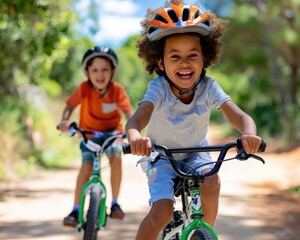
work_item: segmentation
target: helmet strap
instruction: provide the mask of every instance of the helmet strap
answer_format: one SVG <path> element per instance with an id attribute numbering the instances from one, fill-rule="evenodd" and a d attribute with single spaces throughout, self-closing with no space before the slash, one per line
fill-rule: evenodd
<path id="1" fill-rule="evenodd" d="M 89 81 L 91 85 L 97 93 L 98 93 L 103 96 L 106 95 L 107 91 L 108 93 L 109 86 L 111 82 L 111 80 L 106 87 L 101 89 L 95 87 L 92 83 L 90 79 L 89 80 Z"/>
<path id="2" fill-rule="evenodd" d="M 164 75 L 164 76 L 170 85 L 170 86 L 174 86 L 179 92 L 179 95 L 183 97 L 188 95 L 196 91 L 197 87 L 197 86 L 203 78 L 205 76 L 206 72 L 207 71 L 203 68 L 200 76 L 198 80 L 191 89 L 187 90 L 183 90 L 174 84 L 169 78 L 166 73 L 166 71 Z"/>

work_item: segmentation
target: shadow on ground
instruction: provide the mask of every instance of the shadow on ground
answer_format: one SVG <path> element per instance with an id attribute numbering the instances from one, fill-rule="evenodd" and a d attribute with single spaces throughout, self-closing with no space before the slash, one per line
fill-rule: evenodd
<path id="1" fill-rule="evenodd" d="M 288 191 L 283 191 L 276 194 L 262 196 L 260 195 L 253 195 L 248 198 L 242 196 L 237 197 L 222 195 L 223 201 L 228 202 L 237 209 L 242 205 L 248 205 L 247 212 L 236 214 L 229 212 L 218 216 L 216 229 L 221 239 L 238 239 L 237 236 L 243 236 L 243 240 L 253 240 L 262 239 L 262 236 L 267 237 L 263 239 L 274 239 L 297 240 L 300 233 L 299 225 L 300 213 L 299 204 L 300 202 L 299 197 L 295 196 Z M 75 229 L 64 228 L 62 225 L 62 219 L 58 219 L 53 221 L 44 221 L 40 222 L 32 221 L 24 221 L 8 222 L 2 221 L 0 227 L 1 239 L 11 240 L 24 239 L 41 239 L 44 237 L 55 239 L 57 235 L 63 236 L 67 239 L 82 239 L 82 234 Z M 108 219 L 107 225 L 104 230 L 99 232 L 98 239 L 113 240 L 133 240 L 140 222 L 146 214 L 146 210 L 142 212 L 128 212 L 124 221 L 120 221 Z M 259 213 L 260 218 L 256 217 Z"/>
<path id="2" fill-rule="evenodd" d="M 11 240 L 22 239 L 41 239 L 44 237 L 50 238 L 51 236 L 55 240 L 55 236 L 62 235 L 69 239 L 82 239 L 82 232 L 78 232 L 77 229 L 65 228 L 62 224 L 62 219 L 51 221 L 43 221 L 39 222 L 31 221 L 17 221 L 12 223 L 10 222 L 1 222 L 0 229 L 1 239 Z M 142 212 L 137 212 L 135 213 L 127 213 L 126 219 L 122 221 L 108 219 L 106 228 L 98 233 L 99 239 L 113 240 L 116 239 L 134 239 L 137 230 L 138 224 L 144 216 L 146 214 Z M 75 238 L 69 238 L 73 236 Z"/>
<path id="3" fill-rule="evenodd" d="M 243 236 L 243 240 L 257 240 L 262 239 L 279 240 L 283 239 L 286 240 L 298 240 L 300 235 L 300 230 L 299 226 L 300 220 L 300 197 L 289 190 L 278 190 L 274 189 L 272 194 L 261 195 L 263 194 L 252 195 L 248 198 L 242 197 L 222 196 L 224 201 L 234 206 L 238 209 L 240 205 L 248 206 L 246 212 L 237 216 L 233 213 L 228 212 L 228 214 L 218 215 L 217 225 L 216 229 L 218 233 L 222 238 L 220 239 L 238 239 L 234 236 Z M 257 235 L 253 234 L 257 231 Z"/>

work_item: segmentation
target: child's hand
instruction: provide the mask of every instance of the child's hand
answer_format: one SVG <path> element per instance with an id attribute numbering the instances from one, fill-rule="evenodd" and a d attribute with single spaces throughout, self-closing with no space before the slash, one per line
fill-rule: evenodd
<path id="1" fill-rule="evenodd" d="M 241 138 L 243 147 L 245 151 L 245 152 L 253 154 L 257 152 L 258 152 L 261 142 L 261 138 L 259 136 L 253 135 L 242 135 Z"/>
<path id="2" fill-rule="evenodd" d="M 151 139 L 147 137 L 141 137 L 134 139 L 130 139 L 130 144 L 131 152 L 133 155 L 150 156 L 151 150 L 152 148 Z"/>
<path id="3" fill-rule="evenodd" d="M 57 129 L 61 131 L 62 132 L 70 130 L 69 129 L 69 121 L 68 120 L 64 120 L 62 121 L 58 124 Z"/>

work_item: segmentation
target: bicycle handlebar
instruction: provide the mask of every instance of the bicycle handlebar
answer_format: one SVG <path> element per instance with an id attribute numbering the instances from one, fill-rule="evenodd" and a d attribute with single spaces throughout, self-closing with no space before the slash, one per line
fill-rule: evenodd
<path id="1" fill-rule="evenodd" d="M 159 150 L 164 153 L 157 153 L 154 159 L 151 160 L 152 164 L 156 163 L 160 158 L 166 159 L 169 161 L 174 171 L 178 176 L 182 178 L 193 179 L 195 178 L 195 174 L 182 172 L 176 165 L 175 162 L 176 161 L 173 157 L 173 153 L 181 153 L 204 152 L 220 152 L 217 160 L 214 166 L 211 171 L 202 174 L 197 176 L 202 180 L 207 177 L 215 174 L 219 171 L 225 157 L 229 149 L 236 148 L 238 149 L 238 154 L 234 158 L 241 160 L 246 160 L 249 158 L 253 158 L 262 162 L 262 164 L 266 162 L 260 157 L 256 155 L 247 153 L 243 150 L 241 139 L 237 139 L 237 141 L 228 143 L 224 145 L 201 146 L 189 147 L 185 147 L 169 148 L 163 145 L 157 144 L 152 140 L 152 152 Z M 130 145 L 126 143 L 123 143 L 123 154 L 130 154 L 131 152 Z M 259 152 L 264 152 L 266 148 L 266 143 L 263 139 L 259 148 Z"/>
<path id="2" fill-rule="evenodd" d="M 91 135 L 95 137 L 103 138 L 107 138 L 115 135 L 110 134 L 106 134 L 102 132 L 98 131 L 87 131 L 80 128 L 78 126 L 76 122 L 72 122 L 69 127 L 71 132 L 74 132 L 73 136 L 78 130 L 81 133 L 83 137 L 85 142 L 88 140 L 87 135 Z M 121 136 L 123 138 L 127 137 L 125 136 L 127 135 L 123 132 L 119 134 L 114 134 Z"/>
<path id="3" fill-rule="evenodd" d="M 83 140 L 85 144 L 91 151 L 98 152 L 102 151 L 112 144 L 116 138 L 121 137 L 122 139 L 126 138 L 126 133 L 122 132 L 115 134 L 108 134 L 98 131 L 87 131 L 79 127 L 78 126 L 76 122 L 72 122 L 69 127 L 69 130 L 63 133 L 73 136 L 78 132 L 80 132 L 83 138 Z M 102 138 L 103 142 L 102 146 L 94 142 L 93 142 L 87 138 L 87 135 L 92 135 L 93 137 Z"/>

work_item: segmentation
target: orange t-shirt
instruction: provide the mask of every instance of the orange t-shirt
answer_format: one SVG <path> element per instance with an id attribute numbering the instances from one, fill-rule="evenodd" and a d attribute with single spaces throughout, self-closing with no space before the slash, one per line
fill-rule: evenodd
<path id="1" fill-rule="evenodd" d="M 108 89 L 108 94 L 102 96 L 97 92 L 94 89 L 91 84 L 87 80 L 79 86 L 67 100 L 66 102 L 74 108 L 81 104 L 80 113 L 79 126 L 85 130 L 90 131 L 105 131 L 115 129 L 119 131 L 123 131 L 123 127 L 121 123 L 122 114 L 132 110 L 133 109 L 129 98 L 123 86 L 115 82 L 111 82 Z"/>

